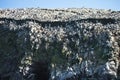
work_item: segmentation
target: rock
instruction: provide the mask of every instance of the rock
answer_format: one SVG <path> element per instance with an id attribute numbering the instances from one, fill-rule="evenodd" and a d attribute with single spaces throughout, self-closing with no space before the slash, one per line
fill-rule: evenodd
<path id="1" fill-rule="evenodd" d="M 112 80 L 119 79 L 120 71 L 120 66 L 119 62 L 120 52 L 120 11 L 116 11 L 95 9 L 80 8 L 82 9 L 73 8 L 69 9 L 48 9 L 30 8 L 25 9 L 6 9 L 0 10 L 0 80 L 84 80 L 88 79 L 89 80 Z"/>

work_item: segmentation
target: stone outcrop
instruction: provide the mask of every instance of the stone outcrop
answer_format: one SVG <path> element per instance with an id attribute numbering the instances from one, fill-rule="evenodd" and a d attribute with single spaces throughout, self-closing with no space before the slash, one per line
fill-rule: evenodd
<path id="1" fill-rule="evenodd" d="M 120 73 L 120 64 L 119 60 L 120 56 L 120 12 L 118 11 L 105 10 L 89 9 L 84 8 L 78 9 L 47 9 L 31 8 L 26 9 L 8 9 L 0 10 L 0 80 L 87 80 L 114 80 L 119 79 Z"/>

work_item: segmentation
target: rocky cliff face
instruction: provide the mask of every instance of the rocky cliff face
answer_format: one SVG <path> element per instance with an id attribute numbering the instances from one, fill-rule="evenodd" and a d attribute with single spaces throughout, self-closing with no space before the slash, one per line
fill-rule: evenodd
<path id="1" fill-rule="evenodd" d="M 89 9 L 84 8 L 78 9 L 46 9 L 31 8 L 27 9 L 13 9 L 9 10 L 9 9 L 0 10 L 0 80 L 87 80 L 85 79 L 92 80 L 114 80 L 119 79 L 120 73 L 120 65 L 119 61 L 120 53 L 120 12 L 118 11 L 105 10 Z"/>

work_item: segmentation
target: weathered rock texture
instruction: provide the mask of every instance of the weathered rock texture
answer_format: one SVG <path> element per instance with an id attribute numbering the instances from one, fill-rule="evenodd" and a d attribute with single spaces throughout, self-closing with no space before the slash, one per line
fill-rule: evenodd
<path id="1" fill-rule="evenodd" d="M 0 80 L 112 80 L 119 79 L 120 73 L 120 65 L 119 61 L 120 55 L 120 12 L 118 11 L 105 10 L 89 9 L 84 8 L 78 9 L 46 9 L 30 8 L 28 9 L 13 9 L 9 10 L 9 9 L 0 10 Z"/>

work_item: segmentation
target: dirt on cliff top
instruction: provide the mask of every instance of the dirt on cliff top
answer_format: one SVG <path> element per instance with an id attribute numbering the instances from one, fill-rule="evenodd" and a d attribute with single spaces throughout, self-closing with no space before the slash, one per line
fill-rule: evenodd
<path id="1" fill-rule="evenodd" d="M 31 19 L 41 21 L 66 21 L 75 20 L 86 19 L 90 18 L 99 19 L 106 18 L 106 19 L 110 18 L 115 19 L 120 19 L 120 11 L 116 11 L 108 10 L 99 9 L 83 8 L 76 8 L 60 9 L 49 9 L 33 8 L 24 8 L 22 9 L 0 9 L 0 18 L 10 18 L 18 20 L 23 19 Z"/>

